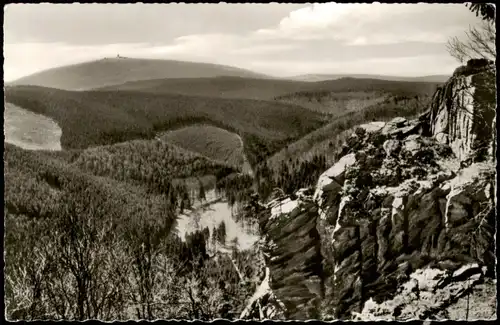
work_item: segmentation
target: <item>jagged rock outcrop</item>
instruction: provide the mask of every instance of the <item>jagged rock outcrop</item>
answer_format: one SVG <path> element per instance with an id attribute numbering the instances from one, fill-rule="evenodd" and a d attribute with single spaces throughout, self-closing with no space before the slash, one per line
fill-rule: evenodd
<path id="1" fill-rule="evenodd" d="M 432 139 L 414 135 L 402 141 L 400 151 L 396 156 L 387 154 L 383 148 L 373 146 L 368 138 L 363 148 L 357 152 L 356 164 L 346 168 L 345 179 L 337 193 L 323 191 L 327 197 L 324 201 L 329 202 L 328 213 L 318 220 L 318 230 L 321 234 L 324 269 L 325 297 L 324 302 L 325 312 L 335 318 L 349 318 L 352 312 L 361 312 L 366 300 L 371 298 L 378 303 L 391 298 L 398 286 L 415 270 L 433 263 L 447 270 L 452 270 L 462 263 L 476 261 L 487 267 L 491 275 L 494 267 L 493 242 L 494 212 L 493 197 L 494 164 L 476 163 L 461 171 L 449 148 Z"/>
<path id="2" fill-rule="evenodd" d="M 458 68 L 448 82 L 435 93 L 430 113 L 431 134 L 441 143 L 449 145 L 459 160 L 476 159 L 475 156 L 483 156 L 488 154 L 492 156 L 496 139 L 495 135 L 496 95 L 495 67 L 493 63 L 486 60 L 472 60 L 464 67 Z"/>
<path id="3" fill-rule="evenodd" d="M 247 305 L 240 315 L 240 319 L 264 320 L 265 319 L 285 319 L 284 313 L 286 309 L 282 302 L 278 299 L 269 286 L 270 278 L 270 271 L 268 267 L 265 268 L 265 277 L 261 283 L 257 288 L 254 294 L 250 299 Z"/>
<path id="4" fill-rule="evenodd" d="M 262 214 L 260 225 L 268 244 L 265 250 L 267 257 L 267 264 L 271 275 L 269 285 L 273 292 L 285 307 L 285 319 L 318 319 L 319 304 L 323 296 L 321 275 L 322 271 L 319 234 L 316 229 L 316 222 L 318 215 L 317 205 L 311 200 L 311 194 L 298 192 L 295 198 L 279 198 L 272 201 L 268 204 L 268 210 Z"/>
<path id="5" fill-rule="evenodd" d="M 377 303 L 371 298 L 365 304 L 362 313 L 355 313 L 355 320 L 395 320 L 426 319 L 432 316 L 437 320 L 445 320 L 449 319 L 462 320 L 492 319 L 496 314 L 496 300 L 495 292 L 496 280 L 486 279 L 484 269 L 479 268 L 477 264 L 468 264 L 453 272 L 446 272 L 442 270 L 433 268 L 419 269 L 411 274 L 408 281 L 398 288 L 398 292 L 393 298 L 382 303 Z"/>
<path id="6" fill-rule="evenodd" d="M 261 220 L 261 228 L 267 237 L 271 278 L 270 287 L 287 308 L 287 319 L 336 319 L 367 318 L 400 319 L 449 317 L 449 307 L 462 299 L 464 292 L 474 295 L 475 285 L 490 281 L 495 273 L 495 160 L 492 154 L 496 137 L 491 127 L 497 120 L 491 114 L 490 65 L 473 63 L 458 70 L 446 85 L 436 93 L 432 107 L 415 120 L 396 118 L 386 123 L 370 123 L 371 127 L 359 127 L 347 142 L 337 163 L 321 175 L 312 196 L 297 193 L 296 197 L 282 197 L 271 202 Z M 447 284 L 433 282 L 434 278 L 424 280 L 433 284 L 423 288 L 408 284 L 421 275 L 439 273 Z M 468 265 L 478 272 L 466 277 L 456 275 Z M 415 298 L 409 297 L 408 290 L 420 290 L 421 296 Z M 435 300 L 422 302 L 421 297 L 429 296 L 431 291 Z M 463 105 L 473 118 L 468 119 L 462 109 Z M 475 284 L 464 289 L 465 282 Z M 470 97 L 467 88 L 474 87 Z"/>

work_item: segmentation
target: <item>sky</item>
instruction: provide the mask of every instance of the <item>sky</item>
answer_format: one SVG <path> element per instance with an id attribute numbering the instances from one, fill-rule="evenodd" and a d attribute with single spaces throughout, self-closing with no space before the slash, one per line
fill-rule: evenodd
<path id="1" fill-rule="evenodd" d="M 468 27 L 480 23 L 479 19 L 462 4 L 338 4 L 334 3 L 312 4 L 275 4 L 10 4 L 4 7 L 4 81 L 10 81 L 45 69 L 120 55 L 126 57 L 167 59 L 224 64 L 281 77 L 305 74 L 373 74 L 397 76 L 416 76 L 450 74 L 460 64 L 447 53 L 446 41 L 453 36 L 463 37 Z"/>

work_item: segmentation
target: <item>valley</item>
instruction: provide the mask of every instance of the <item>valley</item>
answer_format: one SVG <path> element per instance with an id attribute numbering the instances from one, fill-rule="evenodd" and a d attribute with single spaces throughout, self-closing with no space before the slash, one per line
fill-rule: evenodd
<path id="1" fill-rule="evenodd" d="M 161 12 L 139 11 L 127 14 L 118 10 L 106 29 L 86 39 L 57 20 L 52 21 L 59 31 L 50 31 L 54 55 L 39 61 L 52 67 L 32 73 L 4 83 L 4 205 L 5 317 L 10 321 L 98 320 L 108 322 L 128 320 L 233 321 L 311 321 L 404 321 L 479 320 L 494 321 L 496 314 L 495 230 L 496 226 L 496 107 L 495 62 L 481 57 L 465 60 L 448 75 L 436 49 L 440 45 L 418 39 L 402 42 L 395 35 L 401 23 L 434 29 L 434 24 L 417 25 L 403 9 L 379 39 L 355 35 L 371 21 L 367 16 L 353 26 L 354 9 L 319 12 L 321 4 L 290 11 L 274 27 L 258 25 L 251 11 L 227 32 L 231 10 L 220 12 L 219 22 L 208 24 L 211 6 L 193 8 L 190 25 L 171 16 L 146 32 L 140 29 Z M 114 29 L 129 27 L 130 17 L 148 17 L 132 29 L 119 33 Z M 101 19 L 95 6 L 81 11 L 97 22 Z M 68 65 L 56 62 L 61 54 L 74 56 Z M 79 39 L 78 45 L 63 40 L 66 34 Z M 348 22 L 352 33 L 345 35 L 341 25 Z M 187 51 L 192 61 L 175 59 Z M 373 11 L 374 22 L 386 11 Z M 9 70 L 21 74 L 20 65 Z"/>

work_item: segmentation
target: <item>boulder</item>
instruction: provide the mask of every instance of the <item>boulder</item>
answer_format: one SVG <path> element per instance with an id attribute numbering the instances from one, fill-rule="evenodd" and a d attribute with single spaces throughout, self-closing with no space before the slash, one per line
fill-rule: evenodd
<path id="1" fill-rule="evenodd" d="M 319 207 L 323 206 L 322 205 L 322 200 L 324 189 L 327 186 L 335 182 L 341 186 L 344 182 L 344 178 L 347 167 L 354 165 L 356 162 L 356 157 L 354 153 L 352 153 L 342 157 L 337 163 L 326 171 L 319 177 L 315 192 L 313 198 L 317 202 Z M 339 188 L 335 185 L 331 185 L 330 188 Z"/>
<path id="2" fill-rule="evenodd" d="M 421 142 L 418 141 L 418 139 L 412 139 L 414 138 L 407 140 L 404 143 L 404 149 L 411 154 L 412 157 L 420 150 L 422 146 Z"/>
<path id="3" fill-rule="evenodd" d="M 385 151 L 387 156 L 397 156 L 401 147 L 401 143 L 399 140 L 395 140 L 389 139 L 391 140 L 386 140 L 383 145 L 383 147 Z"/>
<path id="4" fill-rule="evenodd" d="M 492 200 L 489 184 L 493 181 L 494 168 L 491 164 L 483 163 L 475 163 L 460 171 L 457 176 L 449 181 L 450 191 L 447 196 L 445 221 L 446 227 L 451 227 L 455 224 L 462 224 L 463 220 L 471 218 L 480 211 L 477 210 L 480 203 L 488 200 Z"/>
<path id="5" fill-rule="evenodd" d="M 364 130 L 369 133 L 374 133 L 380 131 L 386 124 L 385 122 L 381 121 L 376 121 L 365 124 L 359 125 L 359 129 L 360 128 L 366 129 Z"/>
<path id="6" fill-rule="evenodd" d="M 396 118 L 385 124 L 381 131 L 381 134 L 388 136 L 392 138 L 403 139 L 408 136 L 412 134 L 420 134 L 424 133 L 423 128 L 423 123 L 418 120 L 414 120 L 410 121 L 404 118 Z"/>
<path id="7" fill-rule="evenodd" d="M 393 118 L 388 124 L 391 124 L 397 127 L 401 127 L 406 125 L 408 122 L 409 121 L 405 118 L 401 117 L 395 117 L 397 118 Z"/>
<path id="8" fill-rule="evenodd" d="M 460 300 L 465 301 L 471 291 L 471 305 L 469 319 L 478 319 L 474 316 L 484 315 L 488 317 L 495 314 L 496 303 L 481 304 L 482 301 L 488 301 L 488 295 L 481 294 L 484 275 L 484 271 L 477 267 L 477 264 L 469 264 L 450 274 L 437 268 L 425 268 L 419 269 L 412 273 L 407 281 L 400 284 L 398 294 L 392 298 L 380 303 L 375 302 L 373 298 L 368 299 L 364 305 L 361 313 L 353 312 L 354 320 L 389 321 L 405 321 L 417 319 L 424 320 L 441 314 L 440 320 L 451 319 L 457 320 L 465 319 L 466 313 L 462 307 L 461 315 L 451 315 L 445 312 L 456 309 L 453 304 Z M 474 304 L 480 304 L 488 309 L 488 313 L 473 307 Z M 488 282 L 490 287 L 494 286 L 493 282 Z"/>

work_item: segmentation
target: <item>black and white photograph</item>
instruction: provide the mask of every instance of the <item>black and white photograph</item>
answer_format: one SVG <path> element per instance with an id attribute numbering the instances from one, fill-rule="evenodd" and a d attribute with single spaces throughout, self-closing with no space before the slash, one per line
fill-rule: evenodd
<path id="1" fill-rule="evenodd" d="M 3 269 L 5 321 L 153 321 L 157 320 L 306 321 L 497 321 L 496 208 L 497 200 L 496 97 L 496 5 L 491 3 L 218 3 L 87 3 L 13 3 L 4 5 L 4 152 L 4 232 Z"/>

